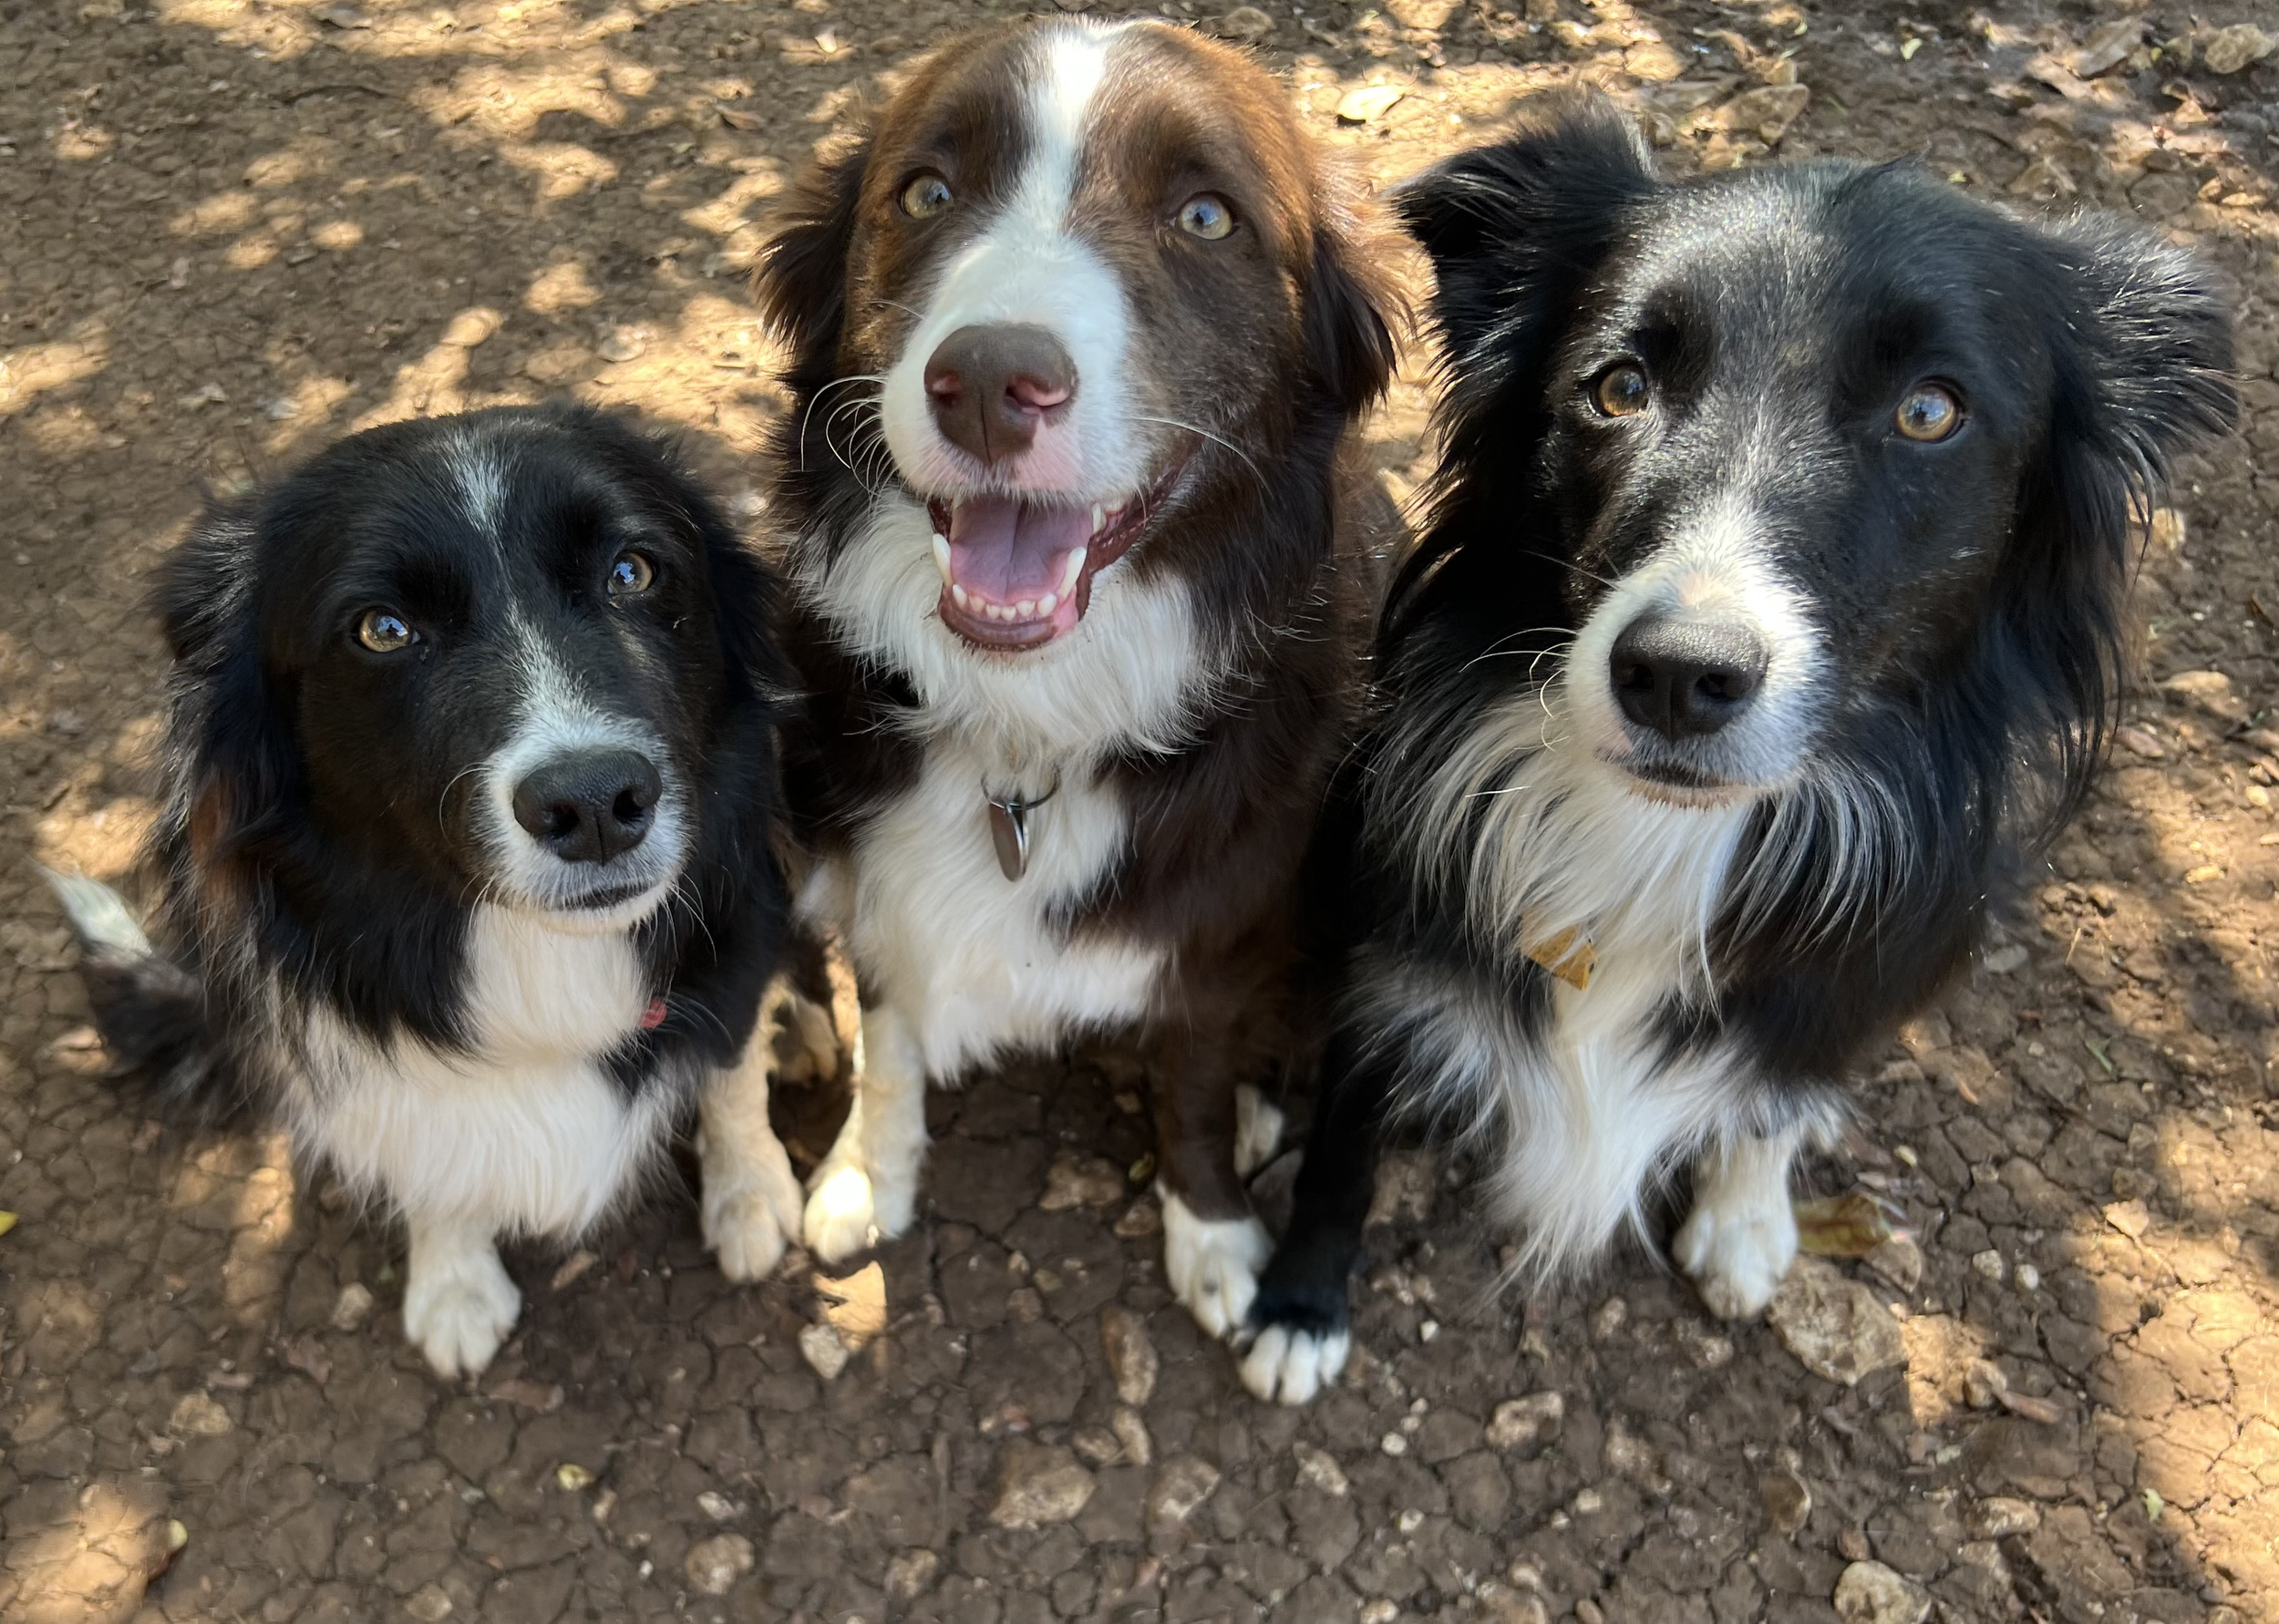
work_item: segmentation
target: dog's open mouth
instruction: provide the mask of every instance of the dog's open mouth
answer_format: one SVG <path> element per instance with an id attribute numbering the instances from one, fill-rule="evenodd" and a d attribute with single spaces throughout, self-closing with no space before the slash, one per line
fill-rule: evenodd
<path id="1" fill-rule="evenodd" d="M 1039 647 L 1072 631 L 1088 610 L 1094 577 L 1126 553 L 1167 498 L 1183 465 L 1181 458 L 1150 488 L 1115 505 L 1056 503 L 1040 495 L 977 494 L 927 499 L 933 528 L 933 553 L 944 581 L 937 610 L 944 624 L 977 647 L 1015 652 Z"/>

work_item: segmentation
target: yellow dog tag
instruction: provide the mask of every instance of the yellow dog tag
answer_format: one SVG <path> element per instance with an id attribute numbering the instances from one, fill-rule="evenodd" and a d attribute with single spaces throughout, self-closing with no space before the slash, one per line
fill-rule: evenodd
<path id="1" fill-rule="evenodd" d="M 1578 929 L 1572 926 L 1552 936 L 1523 948 L 1527 957 L 1577 990 L 1586 990 L 1595 963 L 1595 949 Z"/>

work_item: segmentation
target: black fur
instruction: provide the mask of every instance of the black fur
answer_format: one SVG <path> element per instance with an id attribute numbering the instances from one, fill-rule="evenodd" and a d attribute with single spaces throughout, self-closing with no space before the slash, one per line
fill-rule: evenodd
<path id="1" fill-rule="evenodd" d="M 1671 1058 L 1721 1042 L 1745 1053 L 1757 1079 L 1734 1113 L 1769 1123 L 1824 1097 L 1863 1047 L 1927 1001 L 1968 961 L 1989 902 L 2078 807 L 2101 756 L 2122 670 L 2126 598 L 2142 521 L 2175 454 L 2233 418 L 2230 322 L 2203 270 L 2138 229 L 2097 218 L 2034 221 L 1977 202 L 1917 168 L 1824 160 L 1665 182 L 1625 118 L 1599 98 L 1561 98 L 1514 138 L 1452 159 L 1403 188 L 1397 205 L 1437 266 L 1445 448 L 1428 531 L 1400 571 L 1381 627 L 1379 711 L 1333 847 L 1315 860 L 1346 895 L 1341 948 L 1480 987 L 1531 1033 L 1548 1009 L 1549 975 L 1467 914 L 1461 884 L 1421 878 L 1398 789 L 1469 737 L 1488 708 L 1559 673 L 1567 642 L 1674 527 L 1749 478 L 1757 526 L 1830 651 L 1811 751 L 1892 802 L 1872 881 L 1842 870 L 1825 825 L 1789 847 L 1774 880 L 1730 885 L 1708 939 L 1711 996 L 1664 1005 L 1661 1037 Z M 1262 1283 L 1253 1322 L 1321 1332 L 1343 1328 L 1379 1128 L 1409 1082 L 1404 1040 L 1349 1004 L 1331 1051 L 1292 1227 Z M 1948 442 L 1904 445 L 1886 431 L 1897 394 L 1927 377 L 1959 385 L 1967 420 Z M 1618 357 L 1638 358 L 1654 383 L 1656 416 L 1635 426 L 1593 421 L 1582 393 Z M 1779 791 L 1759 800 L 1733 873 L 1769 838 Z"/>
<path id="2" fill-rule="evenodd" d="M 165 882 L 161 957 L 94 940 L 89 961 L 104 1034 L 119 1055 L 158 1073 L 179 1103 L 211 1113 L 254 1093 L 281 1034 L 276 1007 L 325 1010 L 372 1038 L 466 1049 L 466 937 L 472 906 L 494 888 L 472 802 L 480 767 L 516 725 L 518 638 L 536 638 L 606 713 L 651 731 L 690 790 L 693 837 L 673 896 L 634 929 L 653 991 L 666 1001 L 664 1024 L 634 1034 L 606 1063 L 627 1091 L 640 1090 L 674 1056 L 728 1066 L 749 1037 L 783 930 L 786 894 L 772 841 L 777 800 L 772 714 L 787 676 L 770 634 L 773 584 L 673 451 L 619 420 L 583 408 L 504 409 L 387 426 L 340 441 L 276 486 L 210 509 L 162 569 L 156 602 L 173 655 L 162 815 L 152 848 Z M 471 520 L 453 463 L 454 445 L 478 436 L 502 473 L 497 542 Z M 360 612 L 378 602 L 402 611 L 423 632 L 414 648 L 375 656 L 353 639 Z M 612 558 L 632 542 L 655 557 L 656 586 L 622 604 L 603 589 Z"/>

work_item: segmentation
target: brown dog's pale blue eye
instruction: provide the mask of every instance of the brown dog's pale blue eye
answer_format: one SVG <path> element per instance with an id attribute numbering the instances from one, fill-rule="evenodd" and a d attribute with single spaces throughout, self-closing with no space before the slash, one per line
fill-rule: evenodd
<path id="1" fill-rule="evenodd" d="M 906 184 L 901 195 L 901 207 L 907 215 L 914 219 L 927 219 L 939 215 L 950 208 L 954 200 L 952 190 L 944 178 L 936 173 L 925 172 L 915 177 Z"/>
<path id="2" fill-rule="evenodd" d="M 1222 240 L 1231 233 L 1234 223 L 1232 210 L 1222 199 L 1213 194 L 1204 193 L 1191 198 L 1182 204 L 1176 218 L 1180 229 L 1188 234 L 1206 241 Z"/>
<path id="3" fill-rule="evenodd" d="M 366 612 L 357 623 L 356 633 L 357 641 L 366 649 L 376 653 L 393 653 L 409 646 L 419 640 L 418 634 L 404 618 L 391 610 L 375 609 Z"/>
<path id="4" fill-rule="evenodd" d="M 1645 409 L 1651 396 L 1648 381 L 1641 367 L 1628 364 L 1619 364 L 1608 369 L 1598 377 L 1591 392 L 1593 401 L 1597 410 L 1605 416 L 1615 417 L 1634 415 Z"/>
<path id="5" fill-rule="evenodd" d="M 652 562 L 639 551 L 628 550 L 619 554 L 613 561 L 608 577 L 608 594 L 614 598 L 635 595 L 647 591 L 654 582 L 655 572 Z"/>
<path id="6" fill-rule="evenodd" d="M 1934 443 L 1950 437 L 1963 424 L 1964 415 L 1960 400 L 1949 388 L 1936 384 L 1920 384 L 1909 391 L 1895 412 L 1894 425 L 1904 437 L 1921 443 Z"/>

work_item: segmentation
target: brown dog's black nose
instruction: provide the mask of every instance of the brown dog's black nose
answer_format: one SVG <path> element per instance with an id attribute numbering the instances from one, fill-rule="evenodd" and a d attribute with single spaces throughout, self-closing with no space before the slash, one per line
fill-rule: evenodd
<path id="1" fill-rule="evenodd" d="M 1671 738 L 1715 733 L 1748 708 L 1763 683 L 1769 654 L 1761 638 L 1746 627 L 1727 623 L 1710 623 L 1648 615 L 1634 622 L 1618 635 L 1610 658 L 1610 682 L 1623 711 L 1632 722 Z"/>
<path id="2" fill-rule="evenodd" d="M 1057 338 L 1043 328 L 1026 324 L 962 327 L 943 340 L 925 365 L 923 381 L 935 420 L 944 437 L 986 465 L 1027 450 L 1044 416 L 1071 400 L 1077 383 L 1075 365 Z"/>

